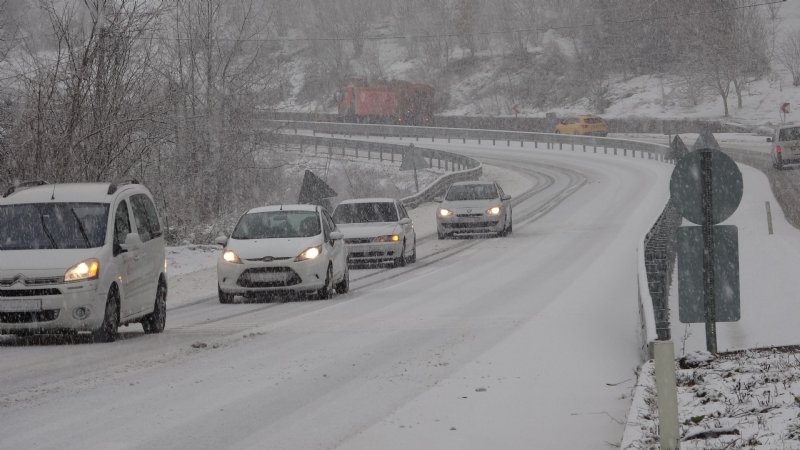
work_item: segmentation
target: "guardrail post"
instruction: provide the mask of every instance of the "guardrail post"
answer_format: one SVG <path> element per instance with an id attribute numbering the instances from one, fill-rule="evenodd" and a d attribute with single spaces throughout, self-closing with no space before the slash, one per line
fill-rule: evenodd
<path id="1" fill-rule="evenodd" d="M 583 147 L 583 151 L 585 154 L 586 150 L 586 146 L 584 142 Z"/>
<path id="2" fill-rule="evenodd" d="M 602 147 L 604 148 L 604 154 L 608 154 L 607 146 Z"/>
<path id="3" fill-rule="evenodd" d="M 435 142 L 435 136 L 431 136 L 431 142 Z"/>
<path id="4" fill-rule="evenodd" d="M 419 136 L 417 136 L 419 135 L 415 136 L 415 140 L 418 141 L 419 141 Z"/>
<path id="5" fill-rule="evenodd" d="M 482 142 L 481 138 L 478 138 L 478 145 L 481 145 Z"/>
<path id="6" fill-rule="evenodd" d="M 623 148 L 623 156 L 627 156 L 627 149 L 625 148 Z"/>
<path id="7" fill-rule="evenodd" d="M 524 141 L 522 140 L 520 140 L 520 148 L 523 148 L 524 146 Z"/>
<path id="8" fill-rule="evenodd" d="M 507 140 L 507 147 L 510 147 L 510 140 Z"/>
<path id="9" fill-rule="evenodd" d="M 575 149 L 574 142 L 572 142 L 571 145 L 571 151 L 573 151 L 574 153 Z"/>
<path id="10" fill-rule="evenodd" d="M 312 130 L 312 134 L 315 138 L 316 136 L 316 130 Z"/>
<path id="11" fill-rule="evenodd" d="M 451 139 L 448 135 L 447 142 L 450 143 L 451 141 Z"/>
<path id="12" fill-rule="evenodd" d="M 492 139 L 492 145 L 495 146 L 496 144 L 496 139 Z"/>
<path id="13" fill-rule="evenodd" d="M 559 142 L 559 150 L 563 150 L 563 143 Z"/>
<path id="14" fill-rule="evenodd" d="M 297 127 L 295 127 L 294 130 L 294 134 L 297 135 L 298 133 Z"/>
<path id="15" fill-rule="evenodd" d="M 466 138 L 464 137 L 462 138 L 463 142 L 461 143 L 465 144 L 466 142 Z"/>
<path id="16" fill-rule="evenodd" d="M 595 144 L 594 149 L 594 153 L 597 153 L 597 147 Z"/>
<path id="17" fill-rule="evenodd" d="M 380 162 L 383 162 L 384 159 L 383 154 L 383 150 L 380 150 L 379 154 L 379 158 Z"/>

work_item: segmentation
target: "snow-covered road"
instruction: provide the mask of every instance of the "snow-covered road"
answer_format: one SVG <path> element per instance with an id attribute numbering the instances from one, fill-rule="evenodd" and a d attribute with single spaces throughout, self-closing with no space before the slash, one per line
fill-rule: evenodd
<path id="1" fill-rule="evenodd" d="M 214 271 L 195 272 L 195 287 L 171 292 L 167 332 L 154 336 L 131 331 L 118 343 L 100 345 L 0 340 L 0 448 L 366 448 L 510 448 L 604 448 L 620 439 L 637 361 L 635 247 L 666 203 L 671 166 L 653 161 L 579 153 L 469 145 L 435 145 L 475 156 L 495 166 L 516 171 L 512 193 L 520 199 L 514 210 L 514 234 L 508 238 L 439 241 L 432 237 L 432 208 L 414 220 L 421 236 L 419 262 L 405 269 L 360 271 L 354 278 L 352 293 L 327 301 L 219 305 L 213 295 Z"/>

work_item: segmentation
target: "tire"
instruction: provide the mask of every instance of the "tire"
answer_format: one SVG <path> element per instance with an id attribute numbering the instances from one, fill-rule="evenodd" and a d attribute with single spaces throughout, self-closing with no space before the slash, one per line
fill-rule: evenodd
<path id="1" fill-rule="evenodd" d="M 156 295 L 153 312 L 144 317 L 141 323 L 145 334 L 154 334 L 164 332 L 166 321 L 166 315 L 167 287 L 161 282 L 159 282 Z"/>
<path id="2" fill-rule="evenodd" d="M 218 285 L 218 293 L 219 303 L 224 304 L 228 304 L 233 303 L 235 295 L 233 294 L 224 293 Z"/>
<path id="3" fill-rule="evenodd" d="M 416 241 L 414 244 L 413 250 L 413 254 L 408 258 L 407 262 L 410 264 L 412 264 L 416 262 L 417 258 Z"/>
<path id="4" fill-rule="evenodd" d="M 399 257 L 395 259 L 394 266 L 397 267 L 405 267 L 407 263 L 406 254 L 406 242 L 404 241 L 400 256 Z"/>
<path id="5" fill-rule="evenodd" d="M 337 294 L 346 294 L 349 290 L 349 281 L 350 283 L 349 274 L 349 268 L 345 267 L 345 273 L 342 280 L 338 283 L 335 287 Z"/>
<path id="6" fill-rule="evenodd" d="M 114 342 L 118 335 L 118 330 L 120 322 L 119 303 L 119 297 L 116 287 L 113 285 L 109 291 L 106 303 L 103 321 L 99 328 L 92 332 L 92 341 L 98 343 L 103 343 Z"/>
<path id="7" fill-rule="evenodd" d="M 328 268 L 326 273 L 326 277 L 324 286 L 317 291 L 317 298 L 322 300 L 331 299 L 333 290 L 331 285 L 332 283 L 332 277 L 333 273 L 332 266 L 329 262 Z"/>
<path id="8" fill-rule="evenodd" d="M 441 240 L 447 239 L 447 234 L 440 232 L 437 231 L 438 239 Z"/>

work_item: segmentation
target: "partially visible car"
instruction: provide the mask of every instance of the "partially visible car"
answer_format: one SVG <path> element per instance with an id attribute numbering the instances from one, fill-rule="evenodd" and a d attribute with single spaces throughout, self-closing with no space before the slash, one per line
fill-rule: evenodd
<path id="1" fill-rule="evenodd" d="M 600 117 L 593 115 L 579 115 L 566 117 L 559 119 L 554 129 L 554 133 L 559 134 L 585 135 L 606 137 L 608 135 L 609 129 L 605 121 Z"/>
<path id="2" fill-rule="evenodd" d="M 92 183 L 48 184 L 42 181 L 24 183 L 10 188 L 0 200 L 0 334 L 22 335 L 40 333 L 71 332 L 90 332 L 96 342 L 110 342 L 116 339 L 119 326 L 140 321 L 146 333 L 160 333 L 165 329 L 167 292 L 165 245 L 161 224 L 151 194 L 146 187 L 133 180 L 117 183 Z"/>
<path id="3" fill-rule="evenodd" d="M 416 261 L 416 236 L 412 221 L 407 211 L 400 201 L 389 198 L 366 198 L 345 200 L 335 207 L 333 218 L 342 231 L 348 251 L 348 263 L 358 265 L 391 262 L 396 266 L 403 266 Z"/>
<path id="4" fill-rule="evenodd" d="M 512 233 L 513 216 L 511 202 L 511 196 L 505 194 L 498 183 L 490 181 L 468 181 L 454 183 L 448 189 L 444 197 L 435 199 L 440 205 L 436 210 L 437 229 L 438 239 L 444 239 L 453 235 L 494 233 L 502 237 Z"/>
<path id="5" fill-rule="evenodd" d="M 347 255 L 342 236 L 327 210 L 317 205 L 276 205 L 251 209 L 241 216 L 230 237 L 220 236 L 216 242 L 224 247 L 217 264 L 219 303 L 232 303 L 237 295 L 251 298 L 280 293 L 314 295 L 320 299 L 330 299 L 334 291 L 341 294 L 349 292 L 349 272 L 346 259 Z"/>
<path id="6" fill-rule="evenodd" d="M 773 143 L 773 149 L 771 154 L 773 165 L 778 170 L 782 169 L 784 166 L 792 164 L 800 164 L 800 125 L 795 124 L 781 126 L 775 129 L 772 137 L 767 138 L 767 142 Z"/>

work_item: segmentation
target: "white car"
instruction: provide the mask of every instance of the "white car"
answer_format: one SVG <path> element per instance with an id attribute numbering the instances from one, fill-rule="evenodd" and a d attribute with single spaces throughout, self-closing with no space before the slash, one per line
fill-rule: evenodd
<path id="1" fill-rule="evenodd" d="M 333 218 L 342 231 L 348 251 L 348 262 L 352 264 L 365 264 L 391 262 L 400 267 L 416 261 L 416 236 L 411 219 L 402 203 L 390 198 L 347 199 L 335 207 Z"/>
<path id="2" fill-rule="evenodd" d="M 321 299 L 331 298 L 334 288 L 340 295 L 349 291 L 349 272 L 346 262 L 347 255 L 342 235 L 325 209 L 315 205 L 277 205 L 252 209 L 241 217 L 229 239 L 221 235 L 216 242 L 224 247 L 217 263 L 219 303 L 232 303 L 235 296 L 256 297 L 272 293 L 287 293 L 314 294 Z"/>
<path id="3" fill-rule="evenodd" d="M 133 180 L 123 183 L 49 184 L 42 182 L 31 182 L 12 187 L 0 199 L 0 334 L 22 334 L 87 331 L 92 333 L 95 341 L 108 342 L 116 339 L 119 325 L 141 322 L 145 333 L 159 333 L 164 330 L 166 318 L 167 283 L 164 241 L 161 224 L 150 191 Z"/>
<path id="4" fill-rule="evenodd" d="M 772 137 L 767 139 L 767 141 L 773 143 L 773 150 L 771 153 L 773 165 L 776 169 L 781 170 L 785 165 L 792 164 L 800 164 L 800 125 L 787 125 L 776 128 Z"/>
<path id="5" fill-rule="evenodd" d="M 512 217 L 511 196 L 505 194 L 497 183 L 488 181 L 467 181 L 452 184 L 443 198 L 434 198 L 435 202 L 441 203 L 436 212 L 438 239 L 444 239 L 455 234 L 480 234 L 493 233 L 503 237 L 513 232 Z"/>

